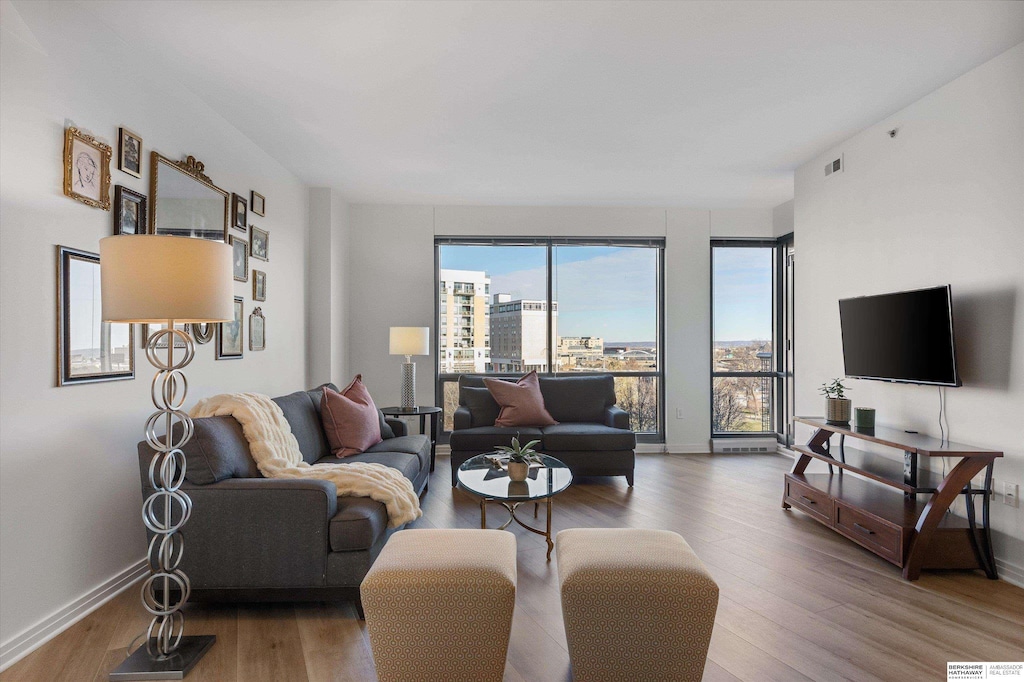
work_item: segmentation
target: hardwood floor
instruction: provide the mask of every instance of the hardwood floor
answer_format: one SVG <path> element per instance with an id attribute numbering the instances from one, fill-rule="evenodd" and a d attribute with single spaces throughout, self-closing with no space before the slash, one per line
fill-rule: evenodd
<path id="1" fill-rule="evenodd" d="M 918 583 L 903 582 L 898 569 L 833 533 L 800 512 L 781 510 L 783 475 L 792 461 L 776 455 L 638 455 L 635 489 L 628 489 L 623 478 L 584 479 L 555 499 L 553 527 L 627 527 L 671 529 L 682 534 L 712 572 L 722 592 L 704 680 L 774 680 L 944 680 L 946 661 L 1020 661 L 1024 650 L 1024 591 L 1001 581 L 989 581 L 979 572 L 924 573 Z M 217 634 L 218 642 L 187 679 L 191 682 L 370 680 L 376 679 L 367 635 L 351 604 L 321 604 L 222 606 L 188 605 L 189 634 Z M 544 539 L 512 526 L 518 540 L 518 593 L 505 678 L 509 682 L 544 682 L 570 679 L 554 562 L 546 563 Z M 2 681 L 106 680 L 106 673 L 124 658 L 127 646 L 147 623 L 134 586 L 0 675 Z M 439 458 L 417 527 L 479 527 L 479 509 L 474 497 L 451 489 L 448 458 Z"/>

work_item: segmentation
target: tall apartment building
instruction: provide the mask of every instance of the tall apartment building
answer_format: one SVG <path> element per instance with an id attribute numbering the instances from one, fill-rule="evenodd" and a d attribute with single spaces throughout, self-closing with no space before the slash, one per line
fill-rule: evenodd
<path id="1" fill-rule="evenodd" d="M 559 337 L 557 346 L 556 355 L 557 360 L 556 365 L 559 371 L 578 369 L 603 369 L 604 342 L 602 337 Z"/>
<path id="2" fill-rule="evenodd" d="M 547 302 L 539 300 L 512 300 L 509 294 L 496 294 L 490 308 L 490 328 L 491 352 L 490 371 L 519 373 L 533 371 L 548 372 Z M 557 338 L 557 302 L 552 303 L 552 337 Z"/>
<path id="3" fill-rule="evenodd" d="M 439 369 L 440 373 L 480 373 L 486 371 L 490 358 L 490 333 L 488 300 L 490 295 L 490 278 L 483 271 L 473 271 L 441 269 L 439 275 L 439 336 L 438 347 Z"/>

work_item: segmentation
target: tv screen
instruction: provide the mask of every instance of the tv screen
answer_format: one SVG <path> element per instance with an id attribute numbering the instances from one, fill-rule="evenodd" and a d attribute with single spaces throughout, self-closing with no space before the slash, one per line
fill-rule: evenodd
<path id="1" fill-rule="evenodd" d="M 949 285 L 927 289 L 839 300 L 845 372 L 848 377 L 914 383 L 954 386 L 960 385 L 955 358 L 950 289 Z"/>

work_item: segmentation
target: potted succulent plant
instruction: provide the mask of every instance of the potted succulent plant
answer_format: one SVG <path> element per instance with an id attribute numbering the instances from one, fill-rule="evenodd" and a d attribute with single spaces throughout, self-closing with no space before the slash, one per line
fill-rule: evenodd
<path id="1" fill-rule="evenodd" d="M 818 391 L 827 397 L 827 401 L 826 420 L 830 423 L 842 424 L 850 422 L 852 401 L 845 397 L 845 392 L 850 390 L 843 385 L 840 379 L 835 379 L 830 382 L 823 383 Z"/>
<path id="2" fill-rule="evenodd" d="M 530 463 L 539 463 L 540 459 L 533 447 L 540 440 L 533 440 L 521 446 L 517 437 L 513 437 L 510 446 L 497 446 L 497 450 L 508 456 L 508 473 L 511 481 L 525 481 L 528 475 Z"/>

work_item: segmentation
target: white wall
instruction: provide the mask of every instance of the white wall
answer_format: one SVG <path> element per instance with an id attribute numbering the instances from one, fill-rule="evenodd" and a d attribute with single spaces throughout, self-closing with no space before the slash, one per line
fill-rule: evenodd
<path id="1" fill-rule="evenodd" d="M 318 187 L 309 189 L 309 199 L 308 308 L 308 356 L 306 386 L 316 386 L 329 381 L 343 388 L 347 383 L 345 365 L 347 361 L 347 301 L 348 205 L 340 198 L 339 193 L 329 188 Z"/>
<path id="2" fill-rule="evenodd" d="M 378 404 L 394 404 L 399 398 L 400 359 L 387 355 L 387 335 L 389 326 L 434 326 L 434 235 L 666 237 L 666 441 L 670 451 L 707 451 L 709 434 L 709 365 L 710 359 L 709 238 L 731 236 L 771 237 L 772 233 L 772 209 L 736 209 L 722 210 L 643 208 L 418 206 L 356 205 L 350 206 L 349 303 L 349 371 L 362 373 Z M 417 398 L 420 404 L 434 404 L 433 359 L 417 358 Z M 676 407 L 683 408 L 684 418 L 676 419 Z"/>
<path id="3" fill-rule="evenodd" d="M 268 324 L 268 349 L 234 361 L 215 361 L 213 343 L 199 347 L 189 371 L 191 401 L 219 391 L 252 390 L 274 395 L 305 387 L 305 277 L 307 196 L 305 188 L 250 140 L 208 108 L 171 77 L 148 64 L 142 55 L 125 53 L 118 38 L 88 17 L 87 4 L 36 2 L 15 5 L 0 2 L 0 147 L 0 242 L 0 348 L 0 649 L 8 663 L 16 636 L 141 560 L 146 546 L 140 515 L 141 494 L 136 445 L 149 412 L 149 382 L 153 372 L 142 354 L 136 353 L 136 380 L 56 388 L 55 244 L 97 252 L 99 239 L 112 233 L 112 213 L 83 205 L 62 195 L 62 143 L 66 118 L 115 146 L 119 124 L 142 135 L 146 154 L 141 180 L 112 169 L 112 181 L 148 194 L 149 151 L 156 150 L 173 159 L 191 153 L 206 164 L 207 173 L 224 189 L 247 195 L 252 188 L 267 196 L 267 216 L 252 220 L 272 233 L 270 263 L 250 262 L 268 273 L 268 300 L 262 304 Z M 235 293 L 244 296 L 246 317 L 253 307 L 251 282 L 235 284 Z"/>
<path id="4" fill-rule="evenodd" d="M 1024 412 L 1024 47 L 1023 43 L 798 168 L 795 185 L 796 272 L 797 414 L 820 414 L 823 408 L 816 387 L 825 380 L 843 374 L 837 299 L 951 283 L 959 362 L 965 386 L 947 391 L 948 417 L 953 440 L 1005 451 L 1005 458 L 996 464 L 995 478 L 1024 485 L 1024 445 L 1020 423 Z M 853 380 L 853 404 L 877 408 L 879 423 L 937 435 L 938 389 Z M 997 558 L 1024 568 L 1024 510 L 1006 507 L 997 500 L 992 510 Z M 823 166 L 841 152 L 845 157 L 845 172 L 825 178 Z M 898 127 L 898 135 L 891 139 L 886 131 Z"/>

